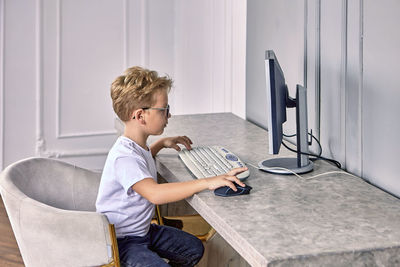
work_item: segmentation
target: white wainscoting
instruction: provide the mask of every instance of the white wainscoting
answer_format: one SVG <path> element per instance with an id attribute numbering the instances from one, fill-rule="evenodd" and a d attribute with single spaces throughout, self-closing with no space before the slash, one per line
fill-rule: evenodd
<path id="1" fill-rule="evenodd" d="M 115 139 L 114 118 L 109 91 L 110 83 L 129 66 L 138 65 L 157 70 L 161 75 L 168 74 L 174 79 L 174 87 L 170 95 L 171 110 L 173 114 L 183 114 L 217 112 L 233 112 L 241 117 L 245 116 L 245 89 L 246 1 L 178 0 L 86 0 L 82 1 L 62 0 L 38 0 L 34 1 L 12 0 L 1 0 L 1 7 L 0 49 L 2 57 L 0 84 L 2 106 L 0 111 L 1 127 L 0 132 L 2 152 L 0 162 L 2 168 L 17 160 L 31 156 L 56 157 L 90 169 L 101 169 L 108 151 Z"/>
<path id="2" fill-rule="evenodd" d="M 84 141 L 86 149 L 95 149 L 95 154 L 99 153 L 98 148 L 105 141 L 105 136 L 116 136 L 113 127 L 113 114 L 109 97 L 109 84 L 118 72 L 125 68 L 127 40 L 125 31 L 126 19 L 125 1 L 116 2 L 89 0 L 79 2 L 60 0 L 54 1 L 43 1 L 40 10 L 39 21 L 37 36 L 39 49 L 38 96 L 38 131 L 43 134 L 36 139 L 41 140 L 39 151 L 43 156 L 58 156 L 79 155 Z M 96 5 L 96 9 L 91 8 Z"/>

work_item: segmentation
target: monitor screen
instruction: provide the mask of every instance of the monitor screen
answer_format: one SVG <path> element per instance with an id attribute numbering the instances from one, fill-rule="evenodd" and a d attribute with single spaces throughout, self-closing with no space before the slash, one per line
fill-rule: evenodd
<path id="1" fill-rule="evenodd" d="M 269 154 L 278 154 L 281 145 L 283 133 L 282 123 L 286 122 L 286 100 L 288 96 L 288 90 L 283 73 L 277 60 L 276 56 L 272 50 L 267 50 L 265 54 L 265 71 L 266 81 L 268 117 L 269 146 Z"/>
<path id="2" fill-rule="evenodd" d="M 309 161 L 308 154 L 308 148 L 307 105 L 307 91 L 305 87 L 298 85 L 296 87 L 296 99 L 289 97 L 288 88 L 285 82 L 284 75 L 276 56 L 272 50 L 265 51 L 265 69 L 267 100 L 267 107 L 269 146 L 269 154 L 278 154 L 279 152 L 283 137 L 283 123 L 287 121 L 286 108 L 296 108 L 296 135 L 297 157 L 291 158 L 267 158 L 259 163 L 260 169 L 270 172 L 283 174 L 300 173 L 310 172 L 313 168 L 313 164 Z"/>

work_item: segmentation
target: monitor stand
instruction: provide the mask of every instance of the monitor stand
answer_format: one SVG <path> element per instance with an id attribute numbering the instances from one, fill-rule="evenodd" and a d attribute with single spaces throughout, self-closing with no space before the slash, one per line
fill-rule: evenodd
<path id="1" fill-rule="evenodd" d="M 298 159 L 296 158 L 271 158 L 273 159 L 268 159 L 260 162 L 258 166 L 260 170 L 266 171 L 271 173 L 280 174 L 293 174 L 292 172 L 299 174 L 305 173 L 309 172 L 313 170 L 313 162 L 309 161 L 307 165 L 299 167 L 297 163 L 298 163 Z"/>
<path id="2" fill-rule="evenodd" d="M 299 85 L 297 85 L 296 90 L 296 120 L 297 154 L 297 158 L 293 157 L 294 158 L 276 158 L 268 159 L 264 160 L 259 163 L 259 168 L 265 171 L 278 174 L 294 174 L 290 171 L 292 171 L 299 174 L 309 172 L 313 170 L 313 162 L 309 161 L 309 156 L 299 152 L 309 153 L 308 131 L 307 112 L 307 93 L 306 88 Z"/>

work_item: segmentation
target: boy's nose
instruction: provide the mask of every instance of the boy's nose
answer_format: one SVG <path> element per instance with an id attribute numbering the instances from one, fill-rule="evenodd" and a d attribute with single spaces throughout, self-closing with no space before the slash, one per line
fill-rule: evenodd
<path id="1" fill-rule="evenodd" d="M 169 119 L 172 115 L 169 111 L 168 116 Z"/>

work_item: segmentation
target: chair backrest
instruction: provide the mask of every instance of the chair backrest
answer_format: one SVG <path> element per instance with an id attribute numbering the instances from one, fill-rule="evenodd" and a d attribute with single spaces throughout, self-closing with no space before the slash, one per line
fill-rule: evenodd
<path id="1" fill-rule="evenodd" d="M 95 211 L 95 203 L 101 176 L 101 174 L 77 167 L 61 161 L 44 158 L 30 158 L 14 163 L 6 169 L 7 175 L 4 175 L 1 182 L 1 186 L 14 192 L 18 192 L 25 195 L 30 198 L 53 207 L 69 210 L 91 211 Z"/>
<path id="2" fill-rule="evenodd" d="M 57 160 L 42 158 L 29 158 L 10 165 L 0 174 L 0 191 L 23 259 L 26 266 L 97 266 L 110 263 L 113 259 L 112 250 L 113 242 L 110 234 L 109 223 L 105 215 L 95 212 L 95 203 L 100 181 L 100 173 L 90 171 Z"/>

